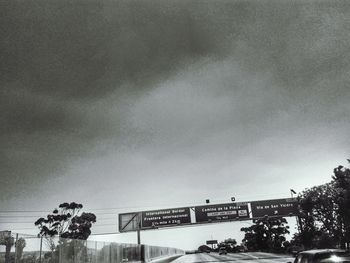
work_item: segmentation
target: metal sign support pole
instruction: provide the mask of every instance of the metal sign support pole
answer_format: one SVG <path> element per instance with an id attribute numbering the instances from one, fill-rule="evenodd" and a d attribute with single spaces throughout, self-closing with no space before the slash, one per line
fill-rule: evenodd
<path id="1" fill-rule="evenodd" d="M 138 222 L 137 237 L 137 244 L 140 245 L 141 243 L 141 233 L 140 235 L 141 229 L 140 231 L 141 227 L 141 222 Z"/>
<path id="2" fill-rule="evenodd" d="M 137 231 L 137 244 L 140 245 L 141 243 L 140 230 L 139 228 Z"/>
<path id="3" fill-rule="evenodd" d="M 40 248 L 39 259 L 39 263 L 41 263 L 42 259 L 41 260 L 42 254 L 42 242 L 43 238 L 41 235 L 40 242 Z"/>

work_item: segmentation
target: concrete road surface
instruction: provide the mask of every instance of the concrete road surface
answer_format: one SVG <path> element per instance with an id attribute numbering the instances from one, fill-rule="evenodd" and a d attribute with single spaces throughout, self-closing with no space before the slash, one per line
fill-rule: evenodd
<path id="1" fill-rule="evenodd" d="M 220 255 L 212 252 L 213 253 L 205 253 L 191 254 L 185 255 L 174 260 L 170 263 L 188 263 L 215 262 L 236 263 L 240 262 L 249 263 L 265 263 L 269 262 L 274 263 L 280 263 L 293 262 L 295 258 L 285 255 L 281 255 L 268 253 L 258 252 L 236 253 L 224 255 Z"/>

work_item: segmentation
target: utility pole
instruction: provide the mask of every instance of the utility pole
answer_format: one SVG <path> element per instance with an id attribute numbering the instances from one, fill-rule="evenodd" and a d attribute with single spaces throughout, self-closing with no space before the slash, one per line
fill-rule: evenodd
<path id="1" fill-rule="evenodd" d="M 17 252 L 18 253 L 17 249 L 18 239 L 18 233 L 16 233 L 15 249 L 15 263 L 17 263 L 17 254 L 18 256 Z"/>

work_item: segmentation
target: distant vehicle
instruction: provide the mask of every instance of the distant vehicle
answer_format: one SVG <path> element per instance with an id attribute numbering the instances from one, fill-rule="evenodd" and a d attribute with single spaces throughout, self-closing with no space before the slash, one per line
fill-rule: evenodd
<path id="1" fill-rule="evenodd" d="M 349 253 L 345 250 L 337 249 L 316 249 L 312 250 L 309 250 L 301 252 L 297 255 L 294 261 L 294 263 L 313 263 L 334 262 L 350 262 L 350 261 L 339 261 L 343 259 L 345 260 L 349 260 L 345 258 L 349 257 Z"/>
<path id="2" fill-rule="evenodd" d="M 199 247 L 198 250 L 199 252 L 206 253 L 210 253 L 211 252 L 211 248 L 205 245 L 203 245 Z"/>
<path id="3" fill-rule="evenodd" d="M 219 250 L 219 255 L 226 254 L 227 254 L 226 248 L 222 247 L 220 247 Z"/>
<path id="4" fill-rule="evenodd" d="M 243 246 L 236 246 L 234 250 L 234 252 L 238 253 L 247 252 L 247 249 Z"/>

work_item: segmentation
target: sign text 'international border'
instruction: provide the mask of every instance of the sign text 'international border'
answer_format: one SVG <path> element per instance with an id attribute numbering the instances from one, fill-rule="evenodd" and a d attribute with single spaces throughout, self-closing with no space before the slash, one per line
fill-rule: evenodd
<path id="1" fill-rule="evenodd" d="M 165 226 L 185 224 L 189 224 L 191 223 L 190 212 L 190 208 L 186 207 L 188 208 L 181 208 L 169 209 L 149 211 L 145 211 L 141 212 L 142 224 L 142 228 L 159 227 Z"/>

